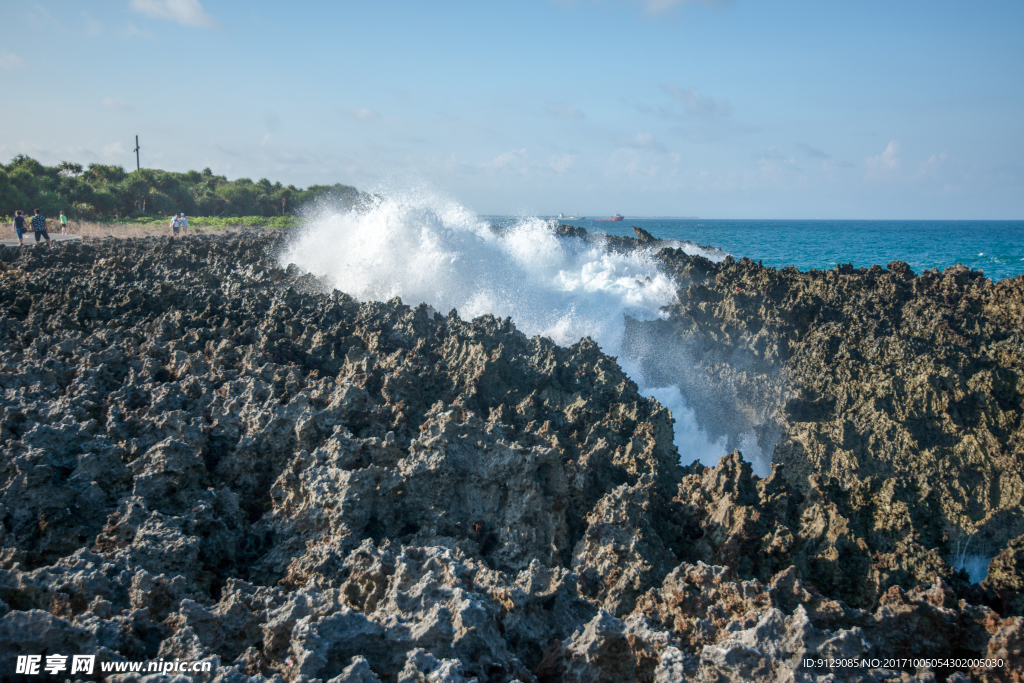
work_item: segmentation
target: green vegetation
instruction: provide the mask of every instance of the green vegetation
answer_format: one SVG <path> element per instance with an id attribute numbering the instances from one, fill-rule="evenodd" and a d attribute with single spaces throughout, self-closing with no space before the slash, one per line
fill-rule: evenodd
<path id="1" fill-rule="evenodd" d="M 252 216 L 230 217 L 200 216 L 188 216 L 189 228 L 212 229 L 216 230 L 231 227 L 244 226 L 262 228 L 289 228 L 298 225 L 300 219 L 296 216 Z M 168 229 L 169 218 L 165 216 L 143 216 L 141 217 L 113 219 L 101 221 L 104 223 L 131 227 Z"/>
<path id="2" fill-rule="evenodd" d="M 40 208 L 46 216 L 56 216 L 62 209 L 70 218 L 82 220 L 140 219 L 144 223 L 165 221 L 171 213 L 182 212 L 189 216 L 209 216 L 217 219 L 232 218 L 229 224 L 264 225 L 268 227 L 288 227 L 247 221 L 266 220 L 275 217 L 293 220 L 300 208 L 312 202 L 321 200 L 343 205 L 354 205 L 363 195 L 353 187 L 339 184 L 311 186 L 305 190 L 264 179 L 254 182 L 247 177 L 230 181 L 224 176 L 214 175 L 210 169 L 180 173 L 149 169 L 127 172 L 120 166 L 91 164 L 87 167 L 69 162 L 46 166 L 28 156 L 18 155 L 7 165 L 0 164 L 0 215 L 13 215 L 18 208 L 30 214 L 34 208 Z M 210 219 L 202 221 L 205 228 Z"/>

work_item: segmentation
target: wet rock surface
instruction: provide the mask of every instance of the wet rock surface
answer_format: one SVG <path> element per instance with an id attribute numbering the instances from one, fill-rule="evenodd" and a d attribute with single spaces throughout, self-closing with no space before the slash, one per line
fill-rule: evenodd
<path id="1" fill-rule="evenodd" d="M 638 394 L 634 383 L 588 339 L 566 349 L 519 333 L 511 321 L 485 317 L 470 321 L 399 301 L 360 303 L 276 262 L 281 234 L 250 233 L 220 238 L 85 241 L 51 250 L 0 250 L 0 665 L 10 680 L 17 654 L 96 654 L 98 661 L 203 660 L 214 664 L 202 681 L 525 681 L 956 680 L 1018 680 L 1023 666 L 1020 374 L 1024 282 L 989 283 L 968 270 L 915 276 L 901 268 L 802 274 L 729 259 L 719 265 L 669 248 L 657 255 L 680 281 L 680 300 L 667 321 L 630 324 L 634 354 L 683 387 L 702 385 L 709 400 L 697 412 L 734 447 L 748 430 L 779 464 L 769 478 L 757 478 L 737 451 L 712 468 L 680 466 L 668 410 Z M 952 566 L 956 544 L 969 538 L 998 556 L 980 587 Z M 1003 658 L 1003 668 L 917 666 L 913 658 Z M 655 357 L 650 340 L 682 340 L 687 364 Z M 865 660 L 868 666 L 808 666 L 808 658 Z M 657 239 L 640 234 L 611 248 L 657 248 Z M 169 680 L 122 673 L 106 680 Z"/>

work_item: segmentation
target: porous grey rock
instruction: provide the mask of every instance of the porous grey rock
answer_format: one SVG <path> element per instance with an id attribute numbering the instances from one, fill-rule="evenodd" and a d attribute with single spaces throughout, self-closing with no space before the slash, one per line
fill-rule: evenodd
<path id="1" fill-rule="evenodd" d="M 703 383 L 712 390 L 701 419 L 739 446 L 738 434 L 751 430 L 765 447 L 779 441 L 778 466 L 769 478 L 755 478 L 741 452 L 726 454 L 716 468 L 680 467 L 668 411 L 639 393 L 617 364 L 588 339 L 566 348 L 520 334 L 510 320 L 485 316 L 471 322 L 398 301 L 361 303 L 275 261 L 280 234 L 250 233 L 185 240 L 89 240 L 48 250 L 0 252 L 0 570 L 0 651 L 94 652 L 100 662 L 201 659 L 215 664 L 208 681 L 409 681 L 783 680 L 928 680 L 930 671 L 811 671 L 799 665 L 803 655 L 989 655 L 1020 662 L 1019 547 L 1003 538 L 1016 527 L 1019 413 L 1015 381 L 1021 288 L 1015 283 L 992 284 L 959 270 L 916 278 L 902 269 L 799 274 L 729 259 L 717 265 L 669 248 L 658 256 L 683 286 L 668 322 L 628 322 L 627 350 L 668 378 L 671 368 L 654 365 L 637 339 L 682 338 L 700 352 L 679 384 Z M 1006 546 L 985 585 L 972 588 L 948 562 L 954 531 Z M 641 231 L 636 239 L 606 239 L 610 249 L 657 249 L 666 245 Z M 920 382 L 893 364 L 929 343 L 941 350 L 910 365 Z M 976 486 L 999 480 L 998 496 L 974 502 Z M 970 477 L 945 476 L 945 468 L 970 461 Z M 928 405 L 938 406 L 933 430 L 919 428 Z M 121 674 L 109 680 L 166 681 L 153 675 Z M 998 680 L 999 672 L 975 670 L 974 678 Z M 577 231 L 564 238 L 601 240 Z"/>
<path id="2" fill-rule="evenodd" d="M 753 433 L 761 451 L 774 452 L 776 501 L 793 511 L 777 523 L 793 534 L 793 543 L 776 534 L 770 553 L 757 552 L 747 560 L 752 575 L 764 579 L 792 560 L 804 570 L 832 574 L 830 592 L 860 606 L 871 607 L 891 585 L 931 584 L 937 577 L 955 581 L 944 569 L 971 536 L 978 551 L 994 555 L 1024 531 L 1024 460 L 1021 456 L 1024 350 L 1024 277 L 992 282 L 962 266 L 914 274 L 904 262 L 856 270 L 847 264 L 827 271 L 767 268 L 746 258 L 715 263 L 676 249 L 662 249 L 657 256 L 680 282 L 679 298 L 664 321 L 630 321 L 628 352 L 662 383 L 674 382 L 703 396 L 694 406 L 701 424 L 736 448 Z M 796 533 L 814 498 L 820 503 L 816 524 L 825 537 L 805 544 L 809 529 Z"/>

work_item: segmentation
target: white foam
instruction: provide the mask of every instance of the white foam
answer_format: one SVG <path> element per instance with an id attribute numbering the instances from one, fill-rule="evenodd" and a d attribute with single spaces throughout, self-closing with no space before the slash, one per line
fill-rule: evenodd
<path id="1" fill-rule="evenodd" d="M 980 584 L 987 576 L 989 565 L 993 557 L 980 553 L 968 553 L 975 534 L 970 534 L 965 541 L 961 540 L 957 542 L 951 562 L 951 566 L 955 569 L 965 571 L 968 575 L 969 581 L 973 584 Z"/>
<path id="2" fill-rule="evenodd" d="M 397 296 L 410 306 L 425 302 L 443 313 L 455 308 L 464 320 L 488 313 L 498 317 L 510 316 L 518 329 L 529 336 L 545 335 L 564 347 L 590 336 L 608 355 L 619 356 L 626 316 L 647 321 L 663 315 L 658 309 L 675 301 L 676 283 L 659 269 L 651 251 L 638 250 L 626 254 L 607 252 L 597 242 L 559 238 L 545 221 L 527 217 L 499 233 L 460 204 L 422 192 L 377 199 L 368 209 L 329 213 L 311 219 L 280 256 L 282 264 L 293 263 L 359 300 L 387 300 Z M 712 442 L 698 424 L 678 387 L 649 387 L 630 362 L 620 359 L 624 369 L 639 386 L 643 395 L 653 396 L 672 411 L 675 421 L 675 440 L 683 464 L 698 460 L 713 467 L 725 450 L 725 438 Z M 762 458 L 754 438 L 755 455 Z"/>
<path id="3" fill-rule="evenodd" d="M 642 393 L 653 397 L 670 410 L 675 421 L 674 428 L 674 442 L 680 455 L 680 463 L 687 464 L 698 460 L 708 467 L 714 467 L 722 455 L 726 453 L 727 439 L 724 435 L 713 442 L 697 423 L 695 411 L 688 406 L 678 386 L 641 388 Z"/>
<path id="4" fill-rule="evenodd" d="M 745 460 L 751 463 L 753 473 L 760 477 L 765 478 L 771 474 L 771 457 L 764 454 L 759 444 L 755 433 L 751 429 L 741 435 L 739 441 L 739 449 L 743 455 Z"/>
<path id="5" fill-rule="evenodd" d="M 990 562 L 993 559 L 980 554 L 969 554 L 961 557 L 954 567 L 956 569 L 965 571 L 968 575 L 969 579 L 972 584 L 980 584 L 987 576 Z"/>
<path id="6" fill-rule="evenodd" d="M 692 242 L 675 240 L 668 240 L 668 247 L 680 249 L 688 255 L 693 256 L 698 255 L 708 259 L 716 263 L 722 262 L 729 254 L 723 250 L 718 248 L 705 248 Z"/>

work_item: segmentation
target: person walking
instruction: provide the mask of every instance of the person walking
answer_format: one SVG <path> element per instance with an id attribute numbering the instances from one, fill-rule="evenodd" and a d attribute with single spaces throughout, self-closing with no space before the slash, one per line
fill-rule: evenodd
<path id="1" fill-rule="evenodd" d="M 183 235 L 187 235 L 188 228 L 188 224 L 187 219 L 183 211 L 180 215 L 180 224 L 182 231 Z"/>
<path id="2" fill-rule="evenodd" d="M 23 246 L 23 237 L 25 230 L 25 216 L 21 210 L 17 210 L 14 219 L 14 224 L 18 240 L 19 240 L 19 246 Z"/>
<path id="3" fill-rule="evenodd" d="M 36 208 L 34 211 L 34 215 L 32 218 L 31 223 L 34 233 L 36 246 L 38 246 L 41 238 L 44 238 L 48 247 L 53 247 L 46 228 L 46 219 L 42 214 L 40 209 Z"/>
<path id="4" fill-rule="evenodd" d="M 67 234 L 67 228 L 68 220 L 63 210 L 61 210 L 59 218 L 61 227 L 61 234 Z"/>
<path id="5" fill-rule="evenodd" d="M 172 216 L 171 225 L 172 233 L 172 237 L 179 234 L 180 225 L 180 221 L 179 217 L 177 213 Z"/>

